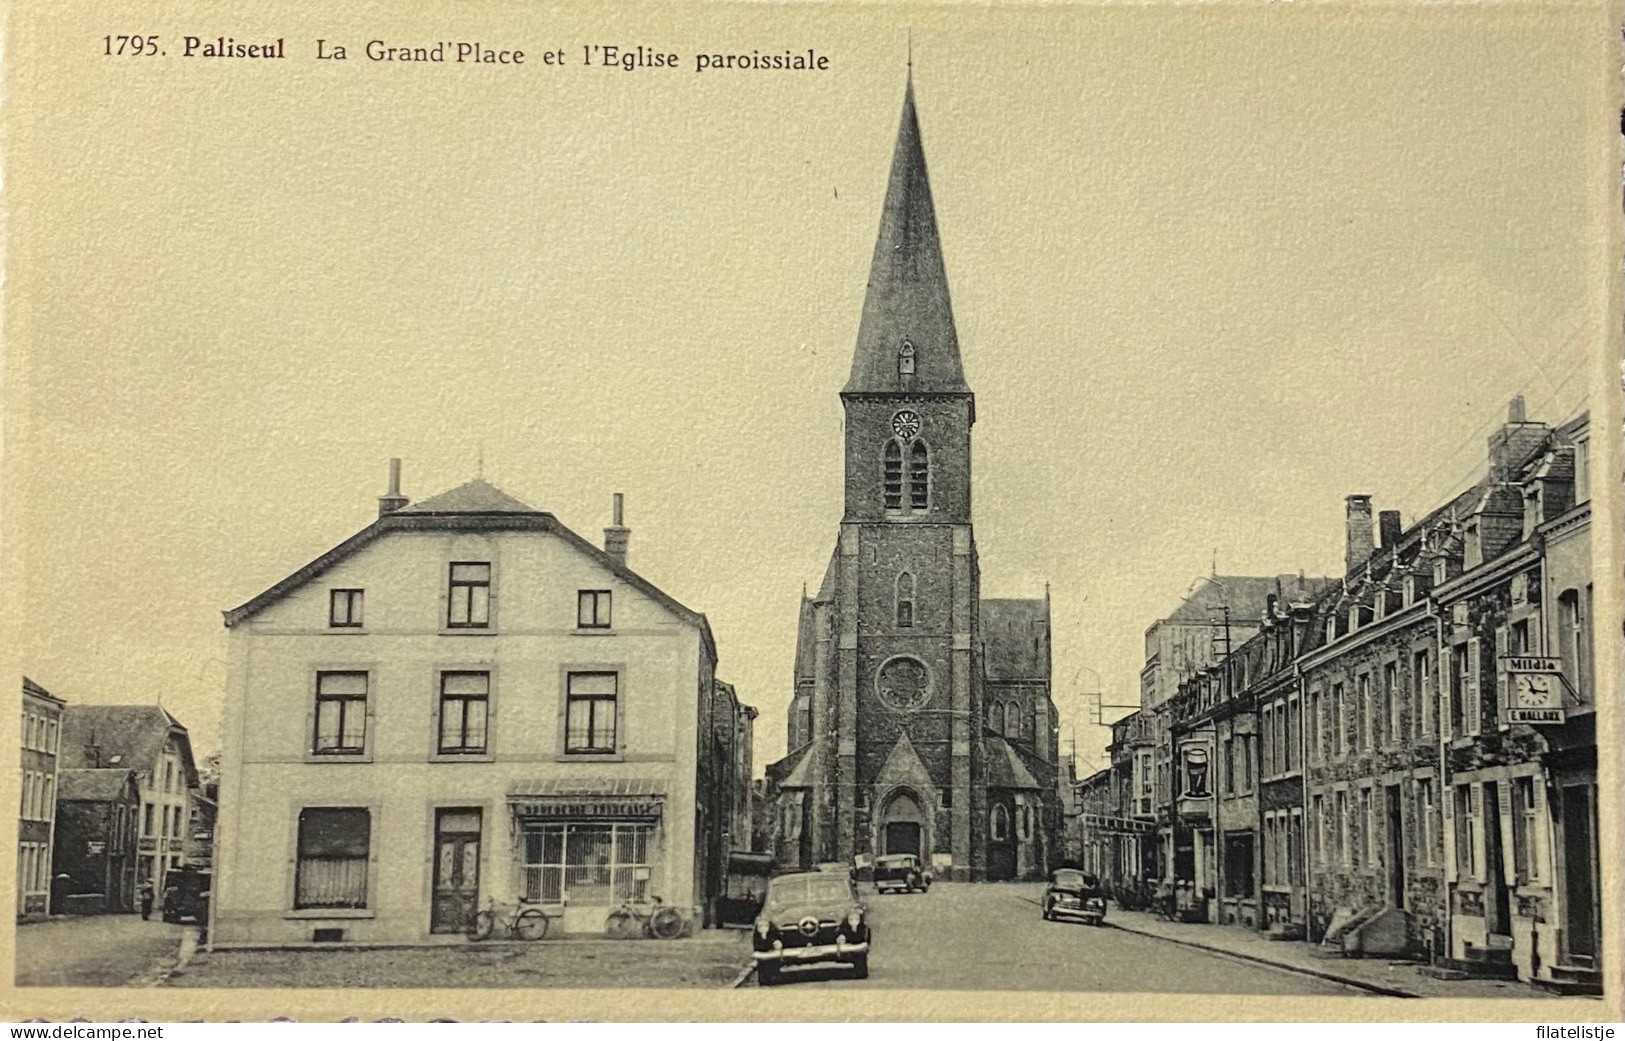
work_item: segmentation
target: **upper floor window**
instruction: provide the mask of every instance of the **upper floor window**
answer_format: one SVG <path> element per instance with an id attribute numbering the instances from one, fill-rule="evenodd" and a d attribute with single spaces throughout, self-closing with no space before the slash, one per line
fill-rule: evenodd
<path id="1" fill-rule="evenodd" d="M 482 671 L 459 671 L 441 673 L 439 753 L 444 754 L 476 754 L 485 752 L 487 745 L 487 727 L 490 690 L 490 673 Z"/>
<path id="2" fill-rule="evenodd" d="M 483 628 L 489 625 L 490 603 L 491 566 L 488 562 L 455 562 L 450 564 L 447 626 L 453 628 Z"/>
<path id="3" fill-rule="evenodd" d="M 611 592 L 607 590 L 580 590 L 578 594 L 578 614 L 577 627 L 583 629 L 607 629 L 611 627 Z"/>
<path id="4" fill-rule="evenodd" d="M 896 440 L 887 441 L 884 451 L 883 482 L 883 498 L 885 510 L 902 510 L 903 467 L 901 446 Z"/>
<path id="5" fill-rule="evenodd" d="M 569 754 L 613 754 L 616 750 L 618 675 L 612 672 L 572 672 L 567 675 L 565 752 Z"/>
<path id="6" fill-rule="evenodd" d="M 899 350 L 898 357 L 898 370 L 900 375 L 911 375 L 915 374 L 916 348 L 910 341 L 904 340 Z"/>
<path id="7" fill-rule="evenodd" d="M 329 627 L 361 627 L 363 623 L 363 589 L 332 589 L 330 593 L 330 610 Z"/>
<path id="8" fill-rule="evenodd" d="M 896 626 L 900 628 L 913 627 L 915 620 L 915 578 L 910 572 L 903 572 L 896 578 Z"/>
<path id="9" fill-rule="evenodd" d="M 928 449 L 923 441 L 915 441 L 911 449 L 909 471 L 910 508 L 916 511 L 927 510 L 929 502 L 929 478 L 930 470 Z"/>
<path id="10" fill-rule="evenodd" d="M 1020 707 L 1014 700 L 1004 703 L 1004 735 L 1011 737 L 1018 737 L 1020 725 Z"/>
<path id="11" fill-rule="evenodd" d="M 313 752 L 317 754 L 360 754 L 364 751 L 366 720 L 368 673 L 364 672 L 319 672 L 317 677 L 315 730 Z"/>

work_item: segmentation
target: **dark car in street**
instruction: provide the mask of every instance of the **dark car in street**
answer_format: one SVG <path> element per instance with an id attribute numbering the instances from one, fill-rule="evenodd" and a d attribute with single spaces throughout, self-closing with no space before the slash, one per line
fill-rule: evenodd
<path id="1" fill-rule="evenodd" d="M 847 964 L 858 978 L 866 978 L 872 935 L 864 908 L 849 877 L 842 873 L 813 871 L 782 875 L 769 880 L 764 906 L 754 925 L 753 944 L 758 981 L 762 986 L 778 983 L 783 968 L 823 964 Z"/>
<path id="2" fill-rule="evenodd" d="M 873 877 L 877 892 L 910 892 L 915 890 L 927 892 L 931 881 L 930 873 L 922 866 L 918 857 L 912 854 L 884 855 L 876 859 L 873 871 Z"/>
<path id="3" fill-rule="evenodd" d="M 189 867 L 182 867 L 166 873 L 161 916 L 165 922 L 174 923 L 190 921 L 202 924 L 207 922 L 212 873 Z"/>
<path id="4" fill-rule="evenodd" d="M 1042 901 L 1043 917 L 1045 921 L 1071 920 L 1099 926 L 1106 918 L 1106 899 L 1095 877 L 1077 869 L 1060 868 L 1053 871 Z"/>

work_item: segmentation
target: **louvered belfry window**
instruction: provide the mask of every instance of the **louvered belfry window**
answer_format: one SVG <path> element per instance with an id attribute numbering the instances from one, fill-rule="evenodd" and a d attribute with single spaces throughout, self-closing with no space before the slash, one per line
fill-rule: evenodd
<path id="1" fill-rule="evenodd" d="M 886 510 L 900 510 L 902 506 L 903 464 L 901 446 L 894 440 L 888 442 L 884 451 L 884 505 Z"/>
<path id="2" fill-rule="evenodd" d="M 922 441 L 916 441 L 912 447 L 909 470 L 910 506 L 912 510 L 921 511 L 927 509 L 929 501 L 929 464 L 928 449 Z"/>

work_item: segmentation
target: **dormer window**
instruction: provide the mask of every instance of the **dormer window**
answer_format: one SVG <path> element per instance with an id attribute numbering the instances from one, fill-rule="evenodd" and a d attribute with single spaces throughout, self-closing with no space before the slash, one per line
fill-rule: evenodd
<path id="1" fill-rule="evenodd" d="M 898 352 L 898 371 L 900 376 L 910 376 L 915 374 L 916 349 L 910 341 L 904 340 Z"/>

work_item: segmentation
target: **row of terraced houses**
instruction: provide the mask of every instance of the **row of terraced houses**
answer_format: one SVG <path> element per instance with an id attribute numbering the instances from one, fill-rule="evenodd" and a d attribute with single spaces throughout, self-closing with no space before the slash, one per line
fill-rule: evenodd
<path id="1" fill-rule="evenodd" d="M 1156 900 L 1183 919 L 1269 931 L 1352 955 L 1418 958 L 1451 972 L 1515 978 L 1561 990 L 1595 989 L 1601 957 L 1588 419 L 1584 414 L 1555 428 L 1526 418 L 1522 399 L 1513 399 L 1506 421 L 1489 439 L 1487 465 L 1473 486 L 1407 526 L 1395 510 L 1373 515 L 1370 495 L 1347 497 L 1346 573 L 1335 579 L 1205 579 L 1178 612 L 1150 628 L 1140 710 L 1114 723 L 1110 767 L 1080 782 L 1082 856 L 1127 900 Z"/>

